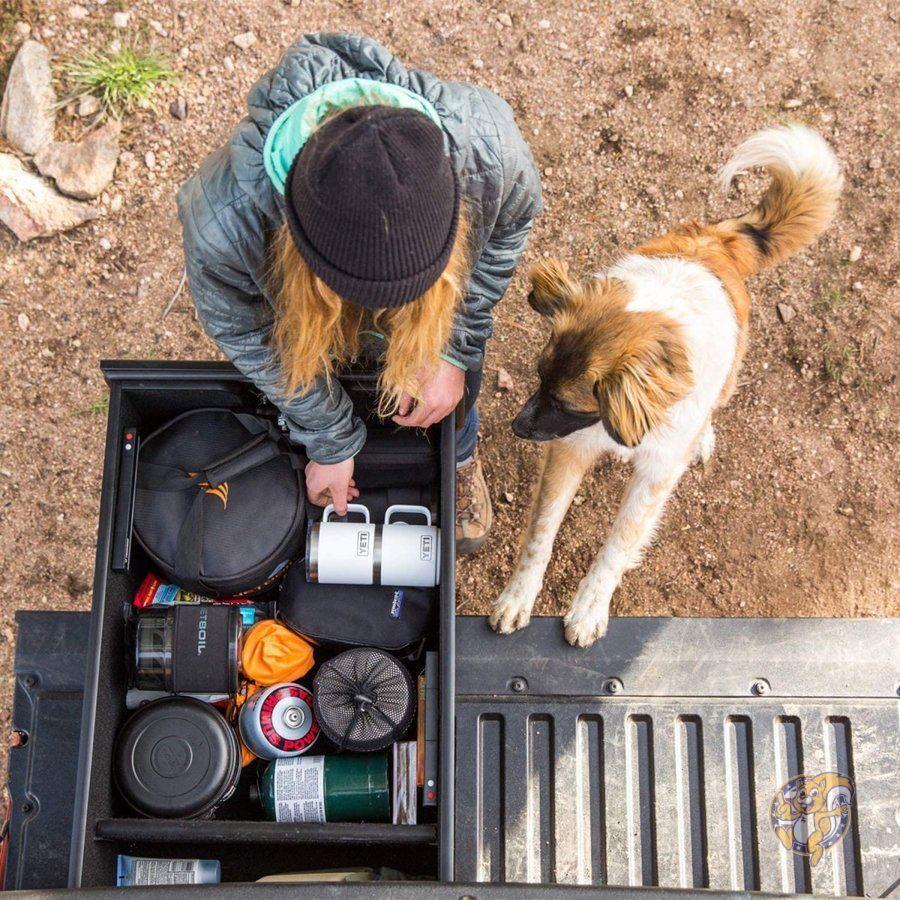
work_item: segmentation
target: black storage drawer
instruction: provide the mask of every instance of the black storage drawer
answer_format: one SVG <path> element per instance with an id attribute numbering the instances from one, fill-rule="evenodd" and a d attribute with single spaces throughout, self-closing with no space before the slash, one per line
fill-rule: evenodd
<path id="1" fill-rule="evenodd" d="M 440 652 L 440 738 L 438 804 L 435 821 L 415 826 L 278 824 L 249 817 L 248 808 L 226 803 L 211 821 L 158 820 L 139 818 L 129 811 L 112 784 L 111 763 L 114 738 L 127 713 L 125 706 L 126 676 L 123 606 L 130 603 L 135 589 L 149 566 L 135 543 L 129 572 L 114 572 L 111 564 L 119 462 L 119 445 L 127 428 L 145 435 L 171 417 L 197 407 L 220 407 L 275 416 L 277 411 L 231 365 L 219 363 L 174 363 L 115 361 L 101 364 L 111 390 L 84 701 L 69 874 L 70 887 L 98 887 L 114 885 L 116 854 L 213 858 L 221 860 L 223 881 L 252 881 L 264 875 L 281 871 L 353 866 L 389 866 L 414 875 L 453 880 L 453 715 L 455 583 L 454 579 L 455 429 L 452 417 L 426 434 L 386 427 L 371 420 L 369 463 L 382 467 L 395 433 L 403 458 L 417 460 L 419 473 L 433 471 L 432 499 L 440 514 L 442 569 L 437 633 L 429 645 Z M 370 407 L 375 379 L 364 373 L 354 373 L 341 380 L 361 414 Z M 358 470 L 367 466 L 366 446 L 358 459 Z"/>

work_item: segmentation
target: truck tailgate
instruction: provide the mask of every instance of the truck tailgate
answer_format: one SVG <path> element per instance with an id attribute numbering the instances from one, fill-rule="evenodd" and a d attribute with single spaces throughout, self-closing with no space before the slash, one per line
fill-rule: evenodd
<path id="1" fill-rule="evenodd" d="M 900 885 L 900 620 L 613 618 L 607 636 L 587 652 L 567 646 L 557 618 L 535 618 L 528 629 L 503 639 L 492 634 L 483 618 L 457 618 L 455 880 L 461 882 L 550 882 L 885 896 Z M 840 835 L 818 860 L 795 850 L 814 849 L 812 816 L 793 825 L 794 851 L 782 845 L 771 822 L 775 793 L 798 775 L 816 776 L 830 772 L 843 776 L 853 793 L 848 817 L 836 820 Z"/>

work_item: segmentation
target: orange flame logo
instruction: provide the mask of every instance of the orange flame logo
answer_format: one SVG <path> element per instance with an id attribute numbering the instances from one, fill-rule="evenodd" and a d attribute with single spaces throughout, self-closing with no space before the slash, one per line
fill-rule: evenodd
<path id="1" fill-rule="evenodd" d="M 201 482 L 198 486 L 204 489 L 204 493 L 216 496 L 223 504 L 223 510 L 227 508 L 227 504 L 229 496 L 229 486 L 226 481 L 213 488 L 208 482 Z M 189 477 L 193 477 L 198 473 L 194 472 L 188 472 Z"/>

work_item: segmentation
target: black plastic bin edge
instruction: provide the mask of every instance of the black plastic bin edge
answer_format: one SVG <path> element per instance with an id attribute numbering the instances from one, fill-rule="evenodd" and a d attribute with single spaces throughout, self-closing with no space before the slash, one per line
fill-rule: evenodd
<path id="1" fill-rule="evenodd" d="M 99 678 L 99 660 L 107 582 L 107 566 L 111 551 L 118 463 L 118 434 L 114 431 L 121 414 L 120 386 L 127 382 L 159 382 L 176 378 L 181 380 L 247 383 L 247 379 L 229 363 L 196 361 L 101 360 L 100 366 L 110 390 L 94 582 L 82 721 L 69 870 L 69 888 L 80 888 L 85 844 L 97 691 Z M 444 535 L 441 575 L 439 628 L 440 670 L 440 724 L 438 797 L 439 803 L 438 839 L 439 849 L 439 877 L 441 881 L 453 881 L 454 798 L 455 746 L 454 724 L 455 718 L 455 504 L 456 490 L 455 465 L 443 465 L 445 460 L 455 460 L 456 433 L 455 416 L 450 414 L 441 425 L 441 527 Z M 350 377 L 361 383 L 374 383 L 375 377 L 353 373 Z"/>
<path id="2" fill-rule="evenodd" d="M 456 506 L 456 417 L 452 414 L 442 422 L 441 443 L 441 530 L 444 550 L 441 561 L 440 611 L 439 624 L 440 682 L 439 704 L 440 722 L 438 799 L 439 804 L 438 829 L 439 864 L 439 880 L 446 882 L 454 881 L 455 789 L 455 633 L 456 601 L 455 578 L 456 555 L 455 536 Z M 451 465 L 444 465 L 445 460 L 452 460 Z"/>

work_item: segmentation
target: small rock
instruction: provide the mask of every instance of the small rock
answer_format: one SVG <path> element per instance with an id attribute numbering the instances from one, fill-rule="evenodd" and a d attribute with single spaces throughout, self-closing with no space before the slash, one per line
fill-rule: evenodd
<path id="1" fill-rule="evenodd" d="M 78 4 L 73 4 L 68 7 L 67 14 L 70 18 L 77 20 L 82 20 L 87 18 L 89 14 L 88 9 Z"/>
<path id="2" fill-rule="evenodd" d="M 9 70 L 0 113 L 0 131 L 15 148 L 30 156 L 36 153 L 44 144 L 53 139 L 56 96 L 53 88 L 49 52 L 43 45 L 33 40 L 26 40 L 20 48 Z"/>
<path id="3" fill-rule="evenodd" d="M 93 205 L 66 198 L 53 189 L 46 181 L 28 171 L 17 158 L 9 154 L 0 153 L 0 222 L 9 227 L 20 241 L 27 241 L 33 238 L 46 236 L 75 227 L 83 223 L 98 218 L 99 212 Z"/>
<path id="4" fill-rule="evenodd" d="M 182 97 L 179 97 L 171 102 L 169 109 L 170 113 L 175 119 L 183 120 L 187 118 L 188 114 L 188 107 L 186 99 Z"/>
<path id="5" fill-rule="evenodd" d="M 190 55 L 190 48 L 187 46 L 183 46 L 179 51 L 179 57 L 183 60 L 187 60 Z"/>
<path id="6" fill-rule="evenodd" d="M 780 318 L 783 323 L 787 323 L 793 319 L 796 315 L 796 312 L 793 307 L 785 303 L 778 303 L 776 308 Z"/>
<path id="7" fill-rule="evenodd" d="M 497 388 L 503 391 L 509 391 L 513 390 L 515 386 L 514 381 L 508 371 L 504 367 L 499 367 L 497 374 Z"/>
<path id="8" fill-rule="evenodd" d="M 862 247 L 859 245 L 854 245 L 850 250 L 848 256 L 848 262 L 853 263 L 859 261 L 862 255 Z"/>
<path id="9" fill-rule="evenodd" d="M 876 156 L 871 156 L 867 163 L 869 170 L 879 170 L 882 166 L 882 161 L 880 157 Z"/>
<path id="10" fill-rule="evenodd" d="M 119 155 L 119 164 L 128 169 L 134 168 L 137 164 L 135 155 L 132 151 L 124 150 Z"/>
<path id="11" fill-rule="evenodd" d="M 507 491 L 502 493 L 502 497 L 505 502 L 509 504 L 513 503 L 515 499 L 515 494 L 511 492 Z"/>
<path id="12" fill-rule="evenodd" d="M 500 24 L 505 27 L 512 27 L 513 23 L 512 18 L 509 13 L 504 12 L 498 13 L 497 19 Z"/>
<path id="13" fill-rule="evenodd" d="M 234 72 L 235 68 L 233 59 L 229 56 L 225 56 L 222 61 L 223 67 L 230 73 Z"/>
<path id="14" fill-rule="evenodd" d="M 147 168 L 151 170 L 155 169 L 156 163 L 156 157 L 154 151 L 148 150 L 144 156 L 144 161 Z"/>
<path id="15" fill-rule="evenodd" d="M 75 598 L 87 593 L 91 590 L 91 583 L 84 578 L 70 572 L 66 577 L 66 589 L 70 596 Z"/>
<path id="16" fill-rule="evenodd" d="M 484 62 L 480 58 L 476 58 L 472 60 L 472 67 L 479 70 L 484 68 Z"/>
<path id="17" fill-rule="evenodd" d="M 122 50 L 122 42 L 117 37 L 109 43 L 108 48 L 108 53 L 114 55 L 118 55 Z"/>
<path id="18" fill-rule="evenodd" d="M 576 495 L 573 499 L 573 503 L 576 507 L 580 507 L 584 503 L 585 499 L 582 495 Z"/>
<path id="19" fill-rule="evenodd" d="M 113 14 L 112 19 L 113 26 L 118 29 L 126 29 L 129 25 L 131 13 L 127 11 L 120 11 Z"/>
<path id="20" fill-rule="evenodd" d="M 77 116 L 84 118 L 93 116 L 100 112 L 101 108 L 101 103 L 98 97 L 91 94 L 85 94 L 79 98 L 77 109 Z"/>
<path id="21" fill-rule="evenodd" d="M 232 39 L 232 43 L 240 49 L 243 50 L 247 50 L 256 43 L 256 37 L 254 31 L 248 31 L 234 36 Z"/>
<path id="22" fill-rule="evenodd" d="M 846 505 L 844 506 L 839 506 L 837 510 L 840 514 L 851 518 L 854 514 L 854 509 L 852 506 Z"/>
<path id="23" fill-rule="evenodd" d="M 99 241 L 99 245 L 102 250 L 107 251 L 112 250 L 112 243 L 108 237 L 102 237 Z"/>
<path id="24" fill-rule="evenodd" d="M 22 312 L 18 314 L 17 321 L 18 326 L 23 332 L 27 331 L 30 325 L 30 320 L 26 313 Z"/>
<path id="25" fill-rule="evenodd" d="M 55 180 L 58 189 L 65 194 L 82 200 L 97 198 L 112 181 L 118 159 L 118 147 L 119 125 L 113 120 L 78 142 L 51 142 L 42 147 L 34 159 L 35 165 L 42 174 Z"/>
<path id="26" fill-rule="evenodd" d="M 634 87 L 630 84 L 625 84 L 624 91 L 627 97 L 632 98 L 634 91 Z"/>
<path id="27" fill-rule="evenodd" d="M 797 109 L 802 106 L 803 102 L 800 98 L 790 98 L 783 101 L 782 106 L 785 110 Z"/>
<path id="28" fill-rule="evenodd" d="M 546 19 L 541 19 L 538 23 L 538 27 L 543 30 L 548 30 L 551 26 L 550 20 Z"/>
<path id="29" fill-rule="evenodd" d="M 864 290 L 864 286 L 862 282 L 858 281 L 854 281 L 852 285 L 852 290 L 856 292 L 860 292 Z"/>
<path id="30" fill-rule="evenodd" d="M 29 23 L 22 21 L 17 21 L 14 27 L 14 32 L 17 38 L 26 38 L 30 36 L 32 28 Z"/>
<path id="31" fill-rule="evenodd" d="M 149 20 L 148 24 L 153 31 L 158 35 L 164 37 L 168 37 L 168 32 L 160 22 L 156 20 Z"/>
<path id="32" fill-rule="evenodd" d="M 117 194 L 113 196 L 110 202 L 109 209 L 111 213 L 118 213 L 122 209 L 123 205 L 123 197 L 121 194 Z"/>
<path id="33" fill-rule="evenodd" d="M 300 5 L 300 0 L 284 0 L 284 4 L 292 8 L 298 8 Z"/>

